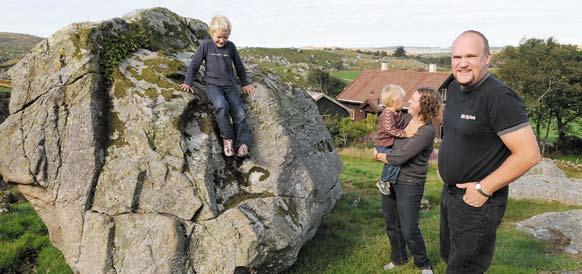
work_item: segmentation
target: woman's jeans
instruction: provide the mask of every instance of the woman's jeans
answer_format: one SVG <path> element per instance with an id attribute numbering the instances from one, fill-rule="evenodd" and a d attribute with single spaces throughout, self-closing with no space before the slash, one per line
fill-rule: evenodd
<path id="1" fill-rule="evenodd" d="M 209 99 L 212 103 L 215 117 L 220 131 L 221 138 L 226 139 L 234 139 L 234 144 L 236 148 L 244 144 L 249 146 L 250 142 L 250 131 L 246 122 L 246 118 L 240 92 L 238 86 L 224 86 L 224 87 L 208 84 L 206 91 Z M 231 116 L 232 118 L 233 124 L 231 124 Z"/>
<path id="2" fill-rule="evenodd" d="M 410 184 L 400 183 L 395 185 L 391 185 L 392 190 L 390 195 L 382 195 L 382 210 L 384 219 L 386 226 L 386 232 L 389 238 L 391 246 L 391 260 L 396 265 L 400 265 L 406 263 L 408 259 L 406 248 L 407 246 L 414 259 L 414 263 L 418 268 L 431 267 L 431 263 L 426 254 L 426 248 L 419 226 L 419 214 L 421 199 L 423 195 L 424 184 Z"/>

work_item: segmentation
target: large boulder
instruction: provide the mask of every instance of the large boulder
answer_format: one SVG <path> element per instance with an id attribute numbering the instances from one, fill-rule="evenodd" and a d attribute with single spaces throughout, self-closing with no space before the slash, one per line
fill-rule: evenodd
<path id="1" fill-rule="evenodd" d="M 528 233 L 537 238 L 548 241 L 554 244 L 556 248 L 560 249 L 568 253 L 577 254 L 582 250 L 582 210 L 572 210 L 565 212 L 556 212 L 544 213 L 518 223 L 518 228 Z"/>
<path id="2" fill-rule="evenodd" d="M 582 182 L 579 180 L 574 180 L 570 179 L 556 166 L 552 160 L 548 159 L 544 159 L 524 175 L 518 179 L 509 186 L 509 194 L 511 198 L 522 199 L 537 199 L 549 201 L 557 201 L 562 203 L 571 204 L 582 205 Z"/>
<path id="3" fill-rule="evenodd" d="M 278 78 L 253 66 L 248 66 L 257 93 L 244 97 L 247 119 L 253 138 L 250 157 L 243 159 L 225 158 L 222 153 L 221 142 L 203 84 L 196 82 L 193 95 L 177 88 L 186 71 L 186 66 L 200 40 L 208 36 L 206 25 L 200 21 L 181 17 L 162 7 L 134 12 L 124 17 L 97 23 L 72 24 L 40 43 L 10 71 L 13 83 L 9 117 L 0 126 L 0 173 L 5 180 L 16 183 L 47 225 L 51 240 L 63 253 L 68 264 L 77 273 L 233 273 L 234 269 L 256 272 L 279 272 L 292 265 L 301 247 L 313 237 L 323 217 L 331 211 L 340 195 L 339 180 L 342 164 L 314 103 L 304 92 L 281 83 Z"/>

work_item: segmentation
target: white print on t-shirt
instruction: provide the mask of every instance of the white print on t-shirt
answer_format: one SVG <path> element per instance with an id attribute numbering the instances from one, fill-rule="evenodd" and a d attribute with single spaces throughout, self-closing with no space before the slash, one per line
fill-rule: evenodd
<path id="1" fill-rule="evenodd" d="M 216 56 L 229 57 L 229 56 L 228 54 L 214 53 L 210 53 L 211 56 Z"/>
<path id="2" fill-rule="evenodd" d="M 460 116 L 461 119 L 471 120 L 475 120 L 476 118 L 475 116 L 468 114 L 461 114 L 461 118 Z"/>

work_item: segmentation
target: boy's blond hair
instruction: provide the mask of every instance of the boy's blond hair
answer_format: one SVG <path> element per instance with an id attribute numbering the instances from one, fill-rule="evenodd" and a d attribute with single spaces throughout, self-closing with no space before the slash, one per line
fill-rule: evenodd
<path id="1" fill-rule="evenodd" d="M 231 24 L 226 16 L 214 16 L 211 20 L 209 27 L 209 31 L 211 35 L 218 31 L 224 31 L 228 33 L 230 36 L 231 30 Z"/>
<path id="2" fill-rule="evenodd" d="M 401 86 L 393 84 L 388 84 L 390 85 L 385 86 L 381 92 L 381 102 L 384 106 L 385 107 L 391 107 L 397 99 L 406 97 L 405 96 L 405 91 Z"/>

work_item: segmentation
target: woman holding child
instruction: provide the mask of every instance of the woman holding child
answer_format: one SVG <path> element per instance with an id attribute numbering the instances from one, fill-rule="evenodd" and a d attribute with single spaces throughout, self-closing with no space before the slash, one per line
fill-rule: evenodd
<path id="1" fill-rule="evenodd" d="M 422 269 L 422 274 L 433 274 L 431 263 L 426 254 L 426 249 L 419 225 L 419 211 L 428 169 L 428 161 L 433 149 L 433 143 L 435 132 L 431 122 L 439 116 L 441 107 L 439 95 L 430 88 L 418 88 L 408 102 L 408 114 L 403 115 L 402 120 L 406 126 L 404 130 L 410 138 L 395 138 L 391 153 L 380 153 L 375 148 L 374 159 L 389 165 L 399 166 L 400 170 L 396 180 L 388 183 L 388 191 L 382 191 L 382 208 L 384 220 L 386 224 L 386 230 L 391 246 L 391 262 L 383 267 L 386 269 L 394 269 L 408 261 L 407 246 L 413 256 L 415 265 Z M 417 132 L 412 137 L 411 132 Z"/>

